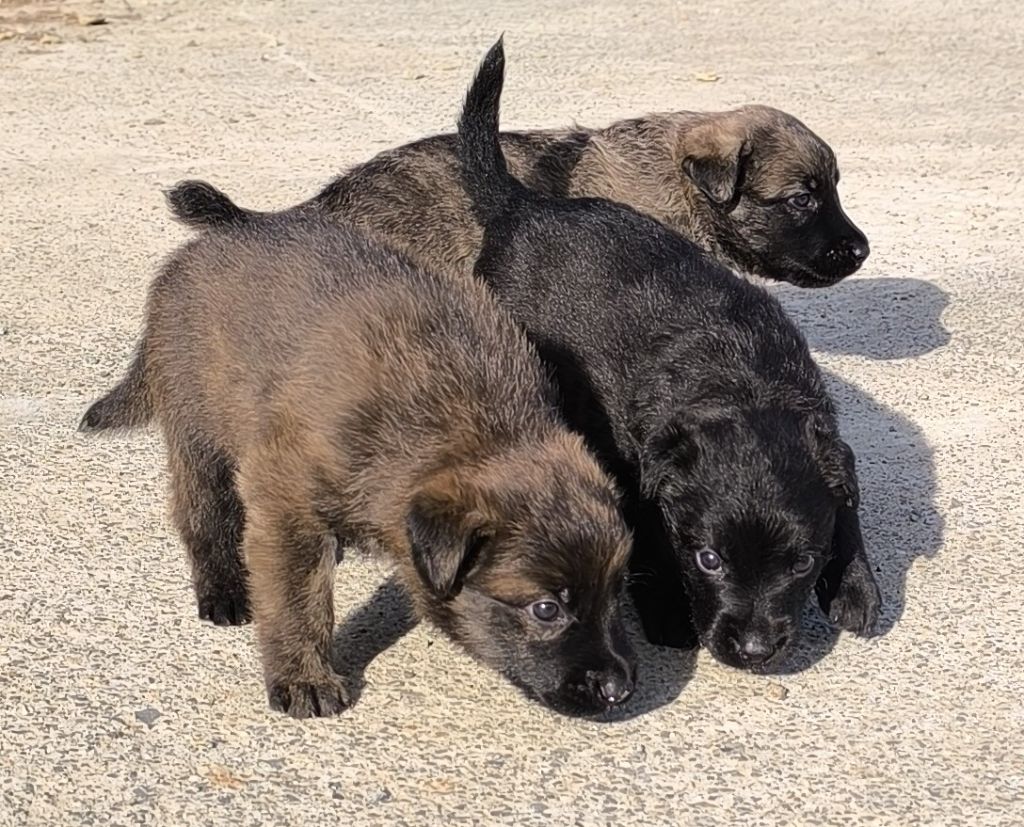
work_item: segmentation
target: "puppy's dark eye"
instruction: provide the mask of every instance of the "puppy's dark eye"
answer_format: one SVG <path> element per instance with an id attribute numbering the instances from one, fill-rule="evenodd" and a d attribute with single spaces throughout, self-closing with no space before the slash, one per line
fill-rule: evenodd
<path id="1" fill-rule="evenodd" d="M 799 193 L 788 198 L 787 203 L 791 206 L 797 209 L 802 210 L 810 208 L 813 202 L 813 197 L 808 193 Z"/>
<path id="2" fill-rule="evenodd" d="M 804 554 L 797 558 L 792 567 L 793 573 L 800 575 L 805 574 L 811 571 L 815 564 L 815 559 L 812 555 Z"/>
<path id="3" fill-rule="evenodd" d="M 702 549 L 696 553 L 696 560 L 699 568 L 703 571 L 710 574 L 716 573 L 721 569 L 722 563 L 720 556 L 711 549 Z"/>
<path id="4" fill-rule="evenodd" d="M 561 614 L 561 608 L 558 603 L 551 601 L 539 601 L 531 604 L 530 609 L 534 617 L 539 620 L 546 623 L 550 623 L 558 619 Z"/>

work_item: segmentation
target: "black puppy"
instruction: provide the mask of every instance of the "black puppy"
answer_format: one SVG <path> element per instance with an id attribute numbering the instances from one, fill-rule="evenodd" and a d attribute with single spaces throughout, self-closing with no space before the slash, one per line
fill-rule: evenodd
<path id="1" fill-rule="evenodd" d="M 854 454 L 839 436 L 833 406 L 803 338 L 775 300 L 759 288 L 736 279 L 675 232 L 628 207 L 602 200 L 553 198 L 527 189 L 509 174 L 498 140 L 498 111 L 505 69 L 501 40 L 488 53 L 469 92 L 459 126 L 462 177 L 486 236 L 475 271 L 514 314 L 557 373 L 570 423 L 583 432 L 628 493 L 630 518 L 636 532 L 634 595 L 649 638 L 676 646 L 692 643 L 693 630 L 717 659 L 738 667 L 765 669 L 777 662 L 798 633 L 802 609 L 814 588 L 822 608 L 841 628 L 868 635 L 877 618 L 881 598 L 861 542 Z"/>

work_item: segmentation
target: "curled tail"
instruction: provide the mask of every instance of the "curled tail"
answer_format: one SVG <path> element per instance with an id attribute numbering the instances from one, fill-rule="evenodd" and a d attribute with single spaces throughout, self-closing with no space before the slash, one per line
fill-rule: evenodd
<path id="1" fill-rule="evenodd" d="M 79 431 L 90 432 L 122 428 L 131 428 L 141 426 L 149 422 L 153 414 L 151 398 L 147 384 L 142 346 L 141 345 L 123 379 L 104 396 L 95 402 L 89 407 L 79 423 Z"/>
<path id="2" fill-rule="evenodd" d="M 458 126 L 459 156 L 463 185 L 470 198 L 474 215 L 485 225 L 505 211 L 511 199 L 521 185 L 510 175 L 499 141 L 499 118 L 500 100 L 503 86 L 505 62 L 502 38 L 497 41 L 486 54 L 478 69 L 472 85 L 468 91 Z"/>
<path id="3" fill-rule="evenodd" d="M 237 206 L 228 196 L 207 182 L 194 180 L 180 182 L 165 193 L 170 208 L 175 218 L 188 226 L 199 229 L 244 223 L 263 214 Z"/>

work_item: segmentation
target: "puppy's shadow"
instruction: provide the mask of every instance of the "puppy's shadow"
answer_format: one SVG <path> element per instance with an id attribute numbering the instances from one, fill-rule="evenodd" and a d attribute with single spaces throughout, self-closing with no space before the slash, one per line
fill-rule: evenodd
<path id="1" fill-rule="evenodd" d="M 345 681 L 353 704 L 357 703 L 365 685 L 365 672 L 373 660 L 411 631 L 418 623 L 409 596 L 394 577 L 389 577 L 376 591 L 365 604 L 351 612 L 336 629 L 332 644 L 332 665 Z M 621 707 L 594 720 L 608 723 L 631 719 L 671 702 L 679 695 L 693 673 L 696 651 L 681 651 L 648 645 L 631 608 L 627 612 L 627 620 L 638 657 L 638 684 L 634 696 Z"/>
<path id="2" fill-rule="evenodd" d="M 899 622 L 905 606 L 907 573 L 918 557 L 932 558 L 943 546 L 944 520 L 935 503 L 937 488 L 933 451 L 921 429 L 905 415 L 834 372 L 825 370 L 826 381 L 839 409 L 842 434 L 856 454 L 862 501 L 860 515 L 867 554 L 874 568 L 882 592 L 883 606 L 877 634 L 885 635 Z M 951 339 L 940 318 L 949 301 L 947 293 L 927 282 L 906 278 L 856 278 L 826 290 L 803 290 L 781 286 L 773 289 L 816 353 L 858 356 L 876 361 L 916 359 L 945 346 Z M 815 612 L 807 612 L 803 644 L 781 672 L 801 671 L 828 653 L 839 635 Z M 891 383 L 905 395 L 913 392 L 914 381 L 905 364 L 891 365 Z"/>
<path id="3" fill-rule="evenodd" d="M 943 325 L 941 317 L 949 302 L 947 294 L 931 283 L 911 278 L 855 278 L 823 290 L 798 289 L 783 284 L 771 290 L 782 302 L 807 339 L 812 350 L 821 353 L 855 355 L 878 361 L 920 357 L 948 344 L 951 337 Z"/>
<path id="4" fill-rule="evenodd" d="M 696 667 L 697 649 L 683 650 L 653 645 L 647 641 L 632 604 L 627 604 L 626 622 L 637 657 L 637 681 L 635 693 L 627 702 L 594 720 L 603 723 L 615 723 L 631 720 L 673 702 L 681 693 L 692 677 Z"/>
<path id="5" fill-rule="evenodd" d="M 365 671 L 376 657 L 384 652 L 415 628 L 418 622 L 411 602 L 407 594 L 394 577 L 389 577 L 375 592 L 366 603 L 351 612 L 336 629 L 332 644 L 332 663 L 345 682 L 353 704 L 357 702 L 365 686 Z"/>

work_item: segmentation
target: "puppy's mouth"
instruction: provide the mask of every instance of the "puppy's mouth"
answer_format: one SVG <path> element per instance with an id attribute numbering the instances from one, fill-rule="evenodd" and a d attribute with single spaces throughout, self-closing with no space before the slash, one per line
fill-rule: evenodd
<path id="1" fill-rule="evenodd" d="M 545 706 L 555 712 L 568 717 L 594 720 L 599 722 L 603 720 L 612 720 L 612 713 L 623 708 L 624 703 L 610 703 L 603 699 L 596 698 L 583 690 L 572 692 L 561 690 L 546 692 L 537 690 L 518 682 L 518 687 L 528 698 Z"/>
<path id="2" fill-rule="evenodd" d="M 722 647 L 701 636 L 700 641 L 702 647 L 708 651 L 716 661 L 736 670 L 756 674 L 773 674 L 785 661 L 790 647 L 786 645 L 779 648 L 764 660 L 756 663 L 742 660 L 729 645 Z"/>
<path id="3" fill-rule="evenodd" d="M 859 267 L 841 269 L 828 273 L 822 271 L 795 261 L 787 261 L 785 266 L 787 275 L 786 281 L 798 287 L 805 288 L 824 288 L 833 286 L 854 273 Z"/>
<path id="4" fill-rule="evenodd" d="M 780 262 L 780 266 L 772 274 L 759 267 L 753 271 L 753 275 L 775 281 L 784 281 L 801 288 L 825 288 L 833 286 L 857 272 L 861 268 L 862 262 L 846 261 L 836 254 L 830 253 L 825 255 L 827 267 L 816 267 L 802 261 L 786 257 Z"/>

